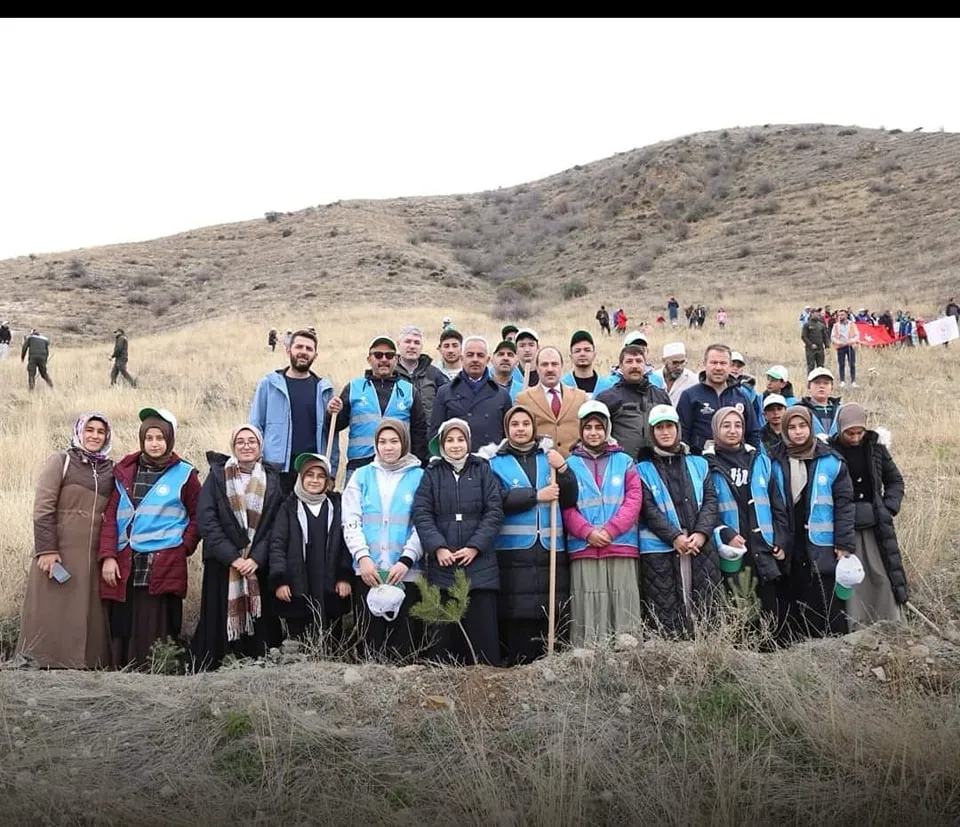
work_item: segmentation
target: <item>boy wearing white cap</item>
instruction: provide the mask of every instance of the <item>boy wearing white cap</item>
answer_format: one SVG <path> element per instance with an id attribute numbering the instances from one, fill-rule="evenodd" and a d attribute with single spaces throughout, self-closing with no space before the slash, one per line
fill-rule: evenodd
<path id="1" fill-rule="evenodd" d="M 678 403 L 681 395 L 686 388 L 695 386 L 698 382 L 697 374 L 686 367 L 687 359 L 685 346 L 683 342 L 673 342 L 663 345 L 663 366 L 658 372 L 664 382 L 664 387 L 667 391 L 674 408 Z"/>
<path id="2" fill-rule="evenodd" d="M 807 384 L 808 395 L 804 397 L 797 403 L 810 409 L 813 417 L 813 426 L 815 435 L 821 439 L 825 439 L 836 434 L 837 430 L 836 418 L 840 408 L 841 398 L 831 396 L 834 386 L 834 378 L 832 373 L 827 367 L 816 367 L 808 373 Z"/>

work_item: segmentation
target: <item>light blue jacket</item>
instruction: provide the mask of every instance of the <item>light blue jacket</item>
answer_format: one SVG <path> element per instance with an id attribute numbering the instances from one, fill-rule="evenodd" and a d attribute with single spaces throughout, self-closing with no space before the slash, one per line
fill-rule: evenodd
<path id="1" fill-rule="evenodd" d="M 292 440 L 291 407 L 283 368 L 266 375 L 258 385 L 250 408 L 249 423 L 259 428 L 264 436 L 263 460 L 280 466 L 284 472 L 292 470 L 291 446 Z M 318 376 L 317 393 L 317 451 L 325 454 L 328 431 L 326 408 L 335 391 L 330 381 Z M 339 460 L 339 441 L 335 438 L 332 454 L 329 458 L 333 475 L 336 476 Z"/>

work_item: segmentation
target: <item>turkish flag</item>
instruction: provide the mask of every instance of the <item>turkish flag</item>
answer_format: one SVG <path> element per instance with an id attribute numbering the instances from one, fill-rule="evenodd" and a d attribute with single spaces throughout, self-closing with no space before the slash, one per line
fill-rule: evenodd
<path id="1" fill-rule="evenodd" d="M 872 347 L 876 347 L 887 346 L 895 343 L 895 339 L 891 337 L 889 332 L 886 327 L 880 326 L 875 326 L 865 322 L 856 322 L 859 333 L 860 342 L 865 345 Z"/>

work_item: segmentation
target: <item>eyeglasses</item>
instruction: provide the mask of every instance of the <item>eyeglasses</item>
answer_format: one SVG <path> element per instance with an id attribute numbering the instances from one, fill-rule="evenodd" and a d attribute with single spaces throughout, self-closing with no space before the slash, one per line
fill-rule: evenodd
<path id="1" fill-rule="evenodd" d="M 236 448 L 237 447 L 256 447 L 259 445 L 259 441 L 255 439 L 246 439 L 244 440 L 236 440 L 234 444 Z"/>
<path id="2" fill-rule="evenodd" d="M 383 351 L 372 351 L 370 355 L 377 360 L 391 360 L 397 356 L 396 352 L 392 351 L 387 352 Z"/>

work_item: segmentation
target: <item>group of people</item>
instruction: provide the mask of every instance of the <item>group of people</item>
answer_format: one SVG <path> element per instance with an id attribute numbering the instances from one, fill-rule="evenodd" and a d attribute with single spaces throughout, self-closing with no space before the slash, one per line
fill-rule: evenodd
<path id="1" fill-rule="evenodd" d="M 23 339 L 21 350 L 21 362 L 26 362 L 29 391 L 35 390 L 37 374 L 52 389 L 54 384 L 49 374 L 48 363 L 51 356 L 50 350 L 51 346 L 50 338 L 34 328 Z M 137 387 L 137 381 L 128 371 L 129 349 L 128 340 L 123 329 L 119 328 L 114 331 L 114 349 L 109 358 L 113 363 L 110 374 L 110 386 L 116 385 L 118 378 L 122 377 L 131 387 Z M 6 360 L 12 338 L 12 334 L 9 322 L 5 321 L 0 324 L 0 359 Z"/>
<path id="2" fill-rule="evenodd" d="M 317 635 L 334 651 L 352 650 L 398 664 L 420 659 L 510 666 L 543 656 L 552 631 L 560 645 L 592 646 L 619 633 L 652 628 L 680 637 L 723 613 L 725 593 L 752 592 L 769 645 L 846 631 L 849 623 L 897 618 L 908 591 L 893 525 L 903 494 L 903 479 L 862 407 L 833 397 L 833 374 L 821 367 L 807 375 L 807 395 L 796 399 L 785 366 L 770 366 L 762 393 L 746 373 L 742 355 L 719 343 L 706 348 L 701 374 L 689 370 L 683 343 L 665 345 L 662 368 L 652 368 L 643 334 L 626 335 L 614 374 L 598 375 L 592 335 L 576 330 L 566 348 L 540 344 L 536 330 L 506 325 L 493 351 L 485 338 L 444 329 L 441 344 L 456 342 L 457 364 L 443 355 L 441 369 L 423 351 L 424 333 L 413 325 L 369 341 L 366 371 L 337 390 L 316 371 L 317 336 L 308 328 L 291 333 L 286 365 L 261 379 L 246 422 L 233 429 L 226 453 L 208 452 L 206 480 L 175 452 L 177 417 L 160 407 L 140 410 L 139 448 L 114 464 L 109 459 L 111 424 L 98 412 L 79 417 L 69 449 L 50 458 L 41 472 L 35 504 L 35 562 L 28 581 L 19 648 L 43 666 L 141 668 L 158 641 L 184 639 L 195 668 L 214 668 L 228 656 L 257 656 L 283 639 Z M 466 575 L 470 600 L 457 624 L 419 618 L 424 583 L 450 601 L 460 570 Z M 187 558 L 203 542 L 200 620 L 192 635 L 182 636 L 182 604 L 187 588 Z M 337 492 L 341 431 L 347 431 L 343 493 Z"/>

